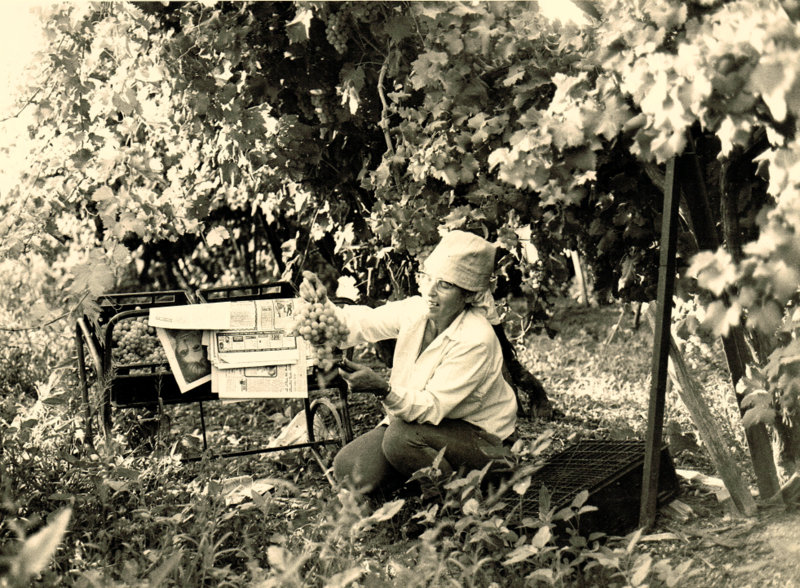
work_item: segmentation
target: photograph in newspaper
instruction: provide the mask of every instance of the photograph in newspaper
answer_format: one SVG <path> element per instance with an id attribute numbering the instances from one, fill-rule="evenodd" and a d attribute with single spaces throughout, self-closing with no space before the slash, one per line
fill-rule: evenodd
<path id="1" fill-rule="evenodd" d="M 207 348 L 202 345 L 203 331 L 199 330 L 181 330 L 157 328 L 157 333 L 164 349 L 171 369 L 181 392 L 186 392 L 199 386 L 211 380 L 211 364 L 208 358 Z"/>

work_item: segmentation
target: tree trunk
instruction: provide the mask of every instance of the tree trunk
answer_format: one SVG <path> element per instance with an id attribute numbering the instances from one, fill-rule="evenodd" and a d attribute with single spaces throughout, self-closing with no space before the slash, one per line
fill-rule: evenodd
<path id="1" fill-rule="evenodd" d="M 286 268 L 282 256 L 281 244 L 274 232 L 266 220 L 263 214 L 259 211 L 257 214 L 259 221 L 266 237 L 269 250 L 276 264 L 279 275 L 283 275 Z"/>
<path id="2" fill-rule="evenodd" d="M 582 298 L 583 305 L 589 308 L 590 304 L 588 295 L 588 291 L 585 272 L 578 252 L 574 250 L 570 250 L 569 253 L 573 266 L 577 282 Z"/>
<path id="3" fill-rule="evenodd" d="M 726 247 L 735 262 L 741 261 L 743 257 L 737 211 L 739 199 L 750 197 L 752 187 L 742 167 L 751 164 L 747 161 L 724 164 L 721 176 L 722 193 L 721 200 L 722 218 Z M 800 462 L 800 415 L 790 414 L 787 423 L 778 418 L 775 427 L 780 446 L 780 462 L 783 467 L 794 472 Z M 775 342 L 757 331 L 745 333 L 759 363 L 764 363 L 775 348 Z"/>

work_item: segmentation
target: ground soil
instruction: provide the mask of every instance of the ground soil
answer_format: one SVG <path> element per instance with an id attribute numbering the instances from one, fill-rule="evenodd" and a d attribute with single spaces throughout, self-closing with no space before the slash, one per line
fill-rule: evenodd
<path id="1" fill-rule="evenodd" d="M 553 322 L 561 331 L 553 338 L 538 334 L 526 337 L 527 363 L 544 383 L 555 408 L 556 418 L 548 425 L 555 428 L 557 439 L 566 443 L 582 437 L 644 438 L 652 356 L 652 333 L 646 323 L 636 324 L 634 309 L 617 306 L 587 308 L 564 305 L 555 312 Z M 758 499 L 759 508 L 756 517 L 746 518 L 732 512 L 718 498 L 714 486 L 681 478 L 678 502 L 685 507 L 680 515 L 671 507 L 661 508 L 654 526 L 645 533 L 643 540 L 655 554 L 679 562 L 689 559 L 693 562 L 689 575 L 680 585 L 687 587 L 800 587 L 800 506 L 774 505 Z M 731 393 L 723 358 L 709 357 L 695 363 L 695 377 L 702 382 L 708 403 L 713 406 L 721 427 L 731 437 L 731 450 L 742 467 L 742 474 L 756 495 L 752 472 L 739 425 L 730 406 Z M 665 421 L 666 441 L 676 468 L 715 477 L 716 473 L 686 411 L 676 394 L 669 393 Z M 520 428 L 527 435 L 533 435 L 543 424 L 534 420 L 522 420 Z"/>

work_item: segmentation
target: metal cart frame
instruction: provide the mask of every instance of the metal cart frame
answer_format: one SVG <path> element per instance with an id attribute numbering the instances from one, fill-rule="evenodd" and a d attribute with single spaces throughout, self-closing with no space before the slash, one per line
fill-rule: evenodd
<path id="1" fill-rule="evenodd" d="M 116 325 L 131 318 L 149 315 L 149 309 L 154 307 L 204 303 L 233 300 L 247 300 L 297 297 L 294 287 L 289 282 L 272 282 L 246 286 L 235 286 L 197 290 L 197 295 L 181 290 L 111 294 L 99 297 L 100 315 L 95 325 L 85 316 L 78 319 L 76 325 L 76 343 L 79 380 L 85 413 L 87 440 L 94 447 L 94 433 L 93 426 L 96 416 L 93 406 L 91 388 L 98 388 L 100 420 L 104 435 L 108 440 L 112 426 L 114 409 L 149 408 L 162 415 L 164 406 L 170 404 L 198 404 L 204 455 L 208 449 L 203 402 L 219 400 L 218 395 L 211 392 L 210 382 L 182 394 L 168 365 L 164 363 L 144 363 L 114 366 L 113 357 L 113 332 Z M 315 369 L 308 374 L 309 395 L 302 399 L 309 441 L 288 445 L 219 453 L 211 457 L 235 457 L 293 449 L 309 448 L 325 472 L 326 467 L 318 449 L 324 446 L 348 443 L 353 437 L 348 402 L 348 390 L 343 378 L 334 376 L 322 389 Z M 336 433 L 335 438 L 315 439 L 315 422 L 317 418 L 330 421 Z M 338 398 L 334 403 L 324 396 L 311 400 L 311 392 L 320 392 L 324 390 L 338 391 Z M 90 385 L 86 350 L 97 378 L 95 386 Z M 202 455 L 183 458 L 189 461 L 201 460 Z"/>

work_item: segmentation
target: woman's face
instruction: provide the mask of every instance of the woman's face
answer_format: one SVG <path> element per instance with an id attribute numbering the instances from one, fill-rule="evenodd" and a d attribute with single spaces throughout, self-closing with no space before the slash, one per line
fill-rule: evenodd
<path id="1" fill-rule="evenodd" d="M 469 294 L 454 284 L 444 281 L 435 277 L 420 273 L 418 277 L 420 292 L 428 304 L 428 317 L 435 322 L 449 324 L 465 307 Z"/>

